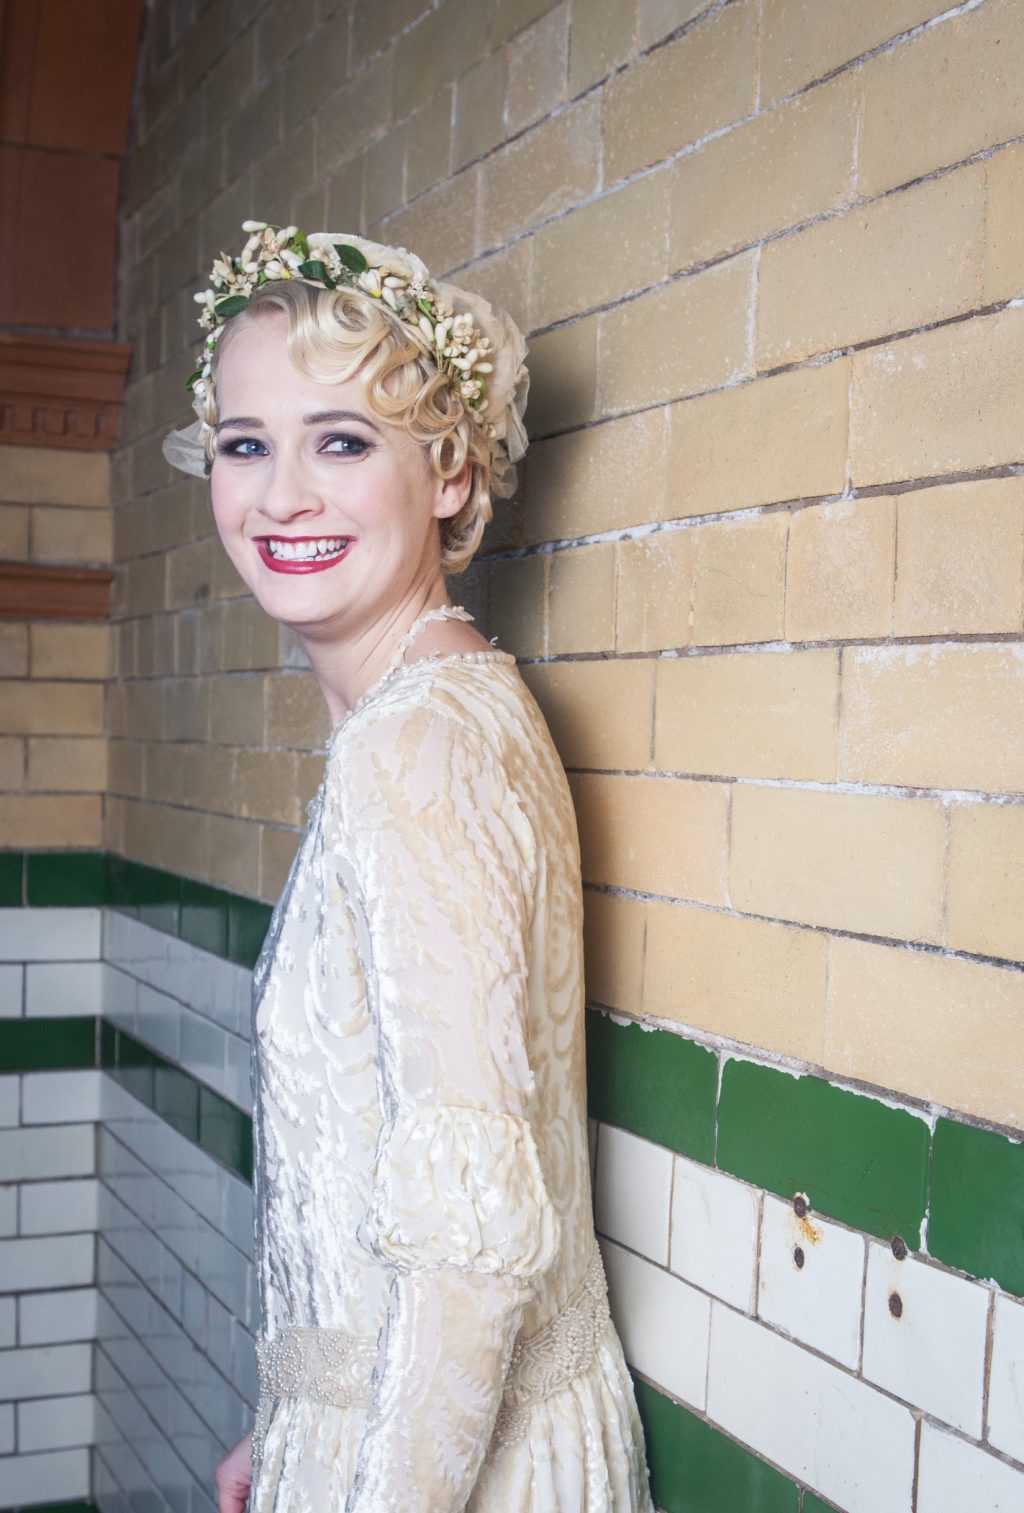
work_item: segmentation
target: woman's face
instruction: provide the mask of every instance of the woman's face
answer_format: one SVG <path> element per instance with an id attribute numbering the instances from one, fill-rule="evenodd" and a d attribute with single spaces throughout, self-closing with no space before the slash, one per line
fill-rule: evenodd
<path id="1" fill-rule="evenodd" d="M 217 368 L 218 415 L 217 449 L 210 480 L 214 515 L 222 541 L 240 575 L 267 613 L 309 638 L 322 639 L 370 625 L 440 573 L 439 517 L 457 513 L 469 495 L 469 469 L 447 484 L 432 472 L 423 449 L 403 429 L 381 422 L 367 404 L 363 376 L 332 384 L 305 377 L 292 363 L 286 347 L 287 320 L 282 311 L 243 322 L 226 345 Z"/>

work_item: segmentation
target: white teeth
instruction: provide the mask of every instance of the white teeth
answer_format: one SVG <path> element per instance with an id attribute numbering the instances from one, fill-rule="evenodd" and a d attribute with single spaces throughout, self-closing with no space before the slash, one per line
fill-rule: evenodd
<path id="1" fill-rule="evenodd" d="M 348 538 L 320 538 L 310 541 L 289 541 L 279 538 L 268 538 L 267 543 L 270 555 L 279 560 L 294 561 L 321 559 L 340 554 L 347 544 Z"/>

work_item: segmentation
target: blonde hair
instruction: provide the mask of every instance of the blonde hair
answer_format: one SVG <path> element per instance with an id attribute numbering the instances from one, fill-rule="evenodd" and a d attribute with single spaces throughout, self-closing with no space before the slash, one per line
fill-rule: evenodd
<path id="1" fill-rule="evenodd" d="M 361 372 L 365 379 L 368 404 L 378 419 L 401 427 L 422 447 L 427 466 L 441 479 L 456 477 L 468 459 L 473 466 L 469 499 L 453 517 L 439 519 L 442 569 L 449 575 L 463 571 L 471 561 L 493 512 L 489 489 L 492 457 L 491 444 L 445 376 L 381 302 L 365 292 L 345 286 L 330 291 L 299 280 L 268 283 L 254 292 L 245 311 L 229 320 L 217 344 L 204 403 L 204 419 L 211 428 L 217 423 L 216 374 L 226 344 L 239 323 L 277 309 L 288 317 L 288 353 L 301 372 L 316 380 L 342 382 Z M 215 441 L 213 429 L 206 432 L 206 457 L 212 465 Z"/>

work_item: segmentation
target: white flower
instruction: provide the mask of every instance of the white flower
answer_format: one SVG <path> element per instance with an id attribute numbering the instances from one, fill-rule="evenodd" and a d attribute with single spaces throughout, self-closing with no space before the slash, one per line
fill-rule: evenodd
<path id="1" fill-rule="evenodd" d="M 433 344 L 435 339 L 434 334 L 434 327 L 428 318 L 424 315 L 420 314 L 418 322 L 419 328 L 428 341 Z"/>
<path id="2" fill-rule="evenodd" d="M 261 221 L 247 220 L 242 223 L 242 230 L 248 233 L 261 232 L 267 228 L 267 223 Z"/>

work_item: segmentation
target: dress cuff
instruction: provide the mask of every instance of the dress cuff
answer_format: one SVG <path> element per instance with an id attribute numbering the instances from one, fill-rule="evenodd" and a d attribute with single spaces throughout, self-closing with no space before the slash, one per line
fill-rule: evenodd
<path id="1" fill-rule="evenodd" d="M 532 1131 L 526 1119 L 502 1112 L 450 1105 L 403 1109 L 383 1132 L 373 1169 L 370 1201 L 357 1233 L 362 1245 L 397 1270 L 445 1266 L 530 1279 L 544 1271 L 557 1254 L 561 1224 L 547 1192 Z"/>

